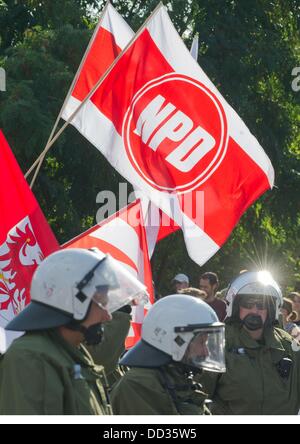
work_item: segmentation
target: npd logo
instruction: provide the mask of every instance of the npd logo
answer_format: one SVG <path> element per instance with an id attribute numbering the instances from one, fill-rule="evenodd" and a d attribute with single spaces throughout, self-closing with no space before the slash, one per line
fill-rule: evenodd
<path id="1" fill-rule="evenodd" d="M 198 187 L 202 184 L 214 173 L 221 163 L 226 153 L 228 142 L 228 132 L 226 116 L 223 108 L 216 95 L 200 82 L 183 75 L 172 73 L 156 79 L 145 85 L 135 96 L 126 114 L 123 125 L 123 138 L 128 156 L 132 165 L 141 177 L 154 187 L 162 191 L 170 192 L 185 193 Z"/>

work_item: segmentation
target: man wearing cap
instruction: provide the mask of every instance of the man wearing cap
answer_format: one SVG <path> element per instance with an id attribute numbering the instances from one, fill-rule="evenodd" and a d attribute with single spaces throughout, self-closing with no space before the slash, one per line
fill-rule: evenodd
<path id="1" fill-rule="evenodd" d="M 179 293 L 180 290 L 183 290 L 189 287 L 189 280 L 188 276 L 182 273 L 178 273 L 173 279 L 172 282 L 175 293 Z"/>
<path id="2" fill-rule="evenodd" d="M 130 303 L 145 291 L 144 287 L 114 260 L 109 256 L 97 251 L 78 249 L 70 249 L 56 252 L 43 261 L 34 274 L 31 289 L 31 303 L 11 322 L 7 325 L 6 330 L 25 331 L 25 335 L 15 341 L 1 359 L 0 366 L 0 414 L 5 415 L 102 415 L 111 414 L 105 390 L 106 383 L 103 368 L 95 365 L 91 357 L 82 344 L 97 345 L 102 339 L 102 324 L 111 320 L 111 314 L 123 306 Z"/>
<path id="3" fill-rule="evenodd" d="M 300 349 L 289 334 L 276 327 L 283 300 L 281 291 L 277 283 L 267 271 L 259 272 L 246 272 L 237 277 L 231 284 L 226 297 L 228 304 L 228 316 L 225 329 L 226 343 L 225 353 L 227 370 L 225 374 L 215 375 L 206 372 L 201 378 L 201 382 L 212 401 L 212 413 L 218 415 L 297 415 L 300 407 Z"/>

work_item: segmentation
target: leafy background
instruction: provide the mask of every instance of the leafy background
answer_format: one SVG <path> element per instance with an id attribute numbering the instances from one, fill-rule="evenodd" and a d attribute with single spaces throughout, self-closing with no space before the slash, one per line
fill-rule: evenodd
<path id="1" fill-rule="evenodd" d="M 300 203 L 300 93 L 292 90 L 292 69 L 300 65 L 300 6 L 298 0 L 173 0 L 164 2 L 178 31 L 190 47 L 194 33 L 200 33 L 199 63 L 227 100 L 243 119 L 269 155 L 276 170 L 276 186 L 247 211 L 224 247 L 201 269 L 188 258 L 181 233 L 170 236 L 158 245 L 153 260 L 154 277 L 159 291 L 165 294 L 169 292 L 171 278 L 178 272 L 187 273 L 196 287 L 200 273 L 210 270 L 219 273 L 223 288 L 242 269 L 270 268 L 285 289 L 300 289 Z M 7 91 L 0 93 L 0 123 L 23 171 L 26 172 L 43 149 L 105 2 L 82 0 L 8 0 L 0 1 L 0 66 L 5 68 L 7 75 Z M 94 224 L 97 211 L 96 195 L 102 190 L 110 190 L 118 194 L 119 182 L 125 182 L 100 154 L 77 131 L 70 127 L 63 134 L 47 156 L 35 186 L 34 191 L 59 241 L 63 243 Z M 134 29 L 138 29 L 157 4 L 157 0 L 116 0 L 112 3 Z"/>

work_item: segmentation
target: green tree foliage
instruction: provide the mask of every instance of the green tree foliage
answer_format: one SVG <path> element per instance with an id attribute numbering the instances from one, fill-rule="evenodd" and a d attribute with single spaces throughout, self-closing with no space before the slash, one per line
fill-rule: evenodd
<path id="1" fill-rule="evenodd" d="M 198 32 L 200 40 L 199 63 L 227 100 L 244 120 L 271 158 L 276 171 L 276 189 L 266 194 L 249 209 L 224 247 L 201 270 L 187 256 L 181 233 L 176 234 L 164 240 L 158 247 L 153 260 L 154 276 L 162 293 L 169 292 L 170 280 L 176 272 L 183 271 L 190 275 L 195 286 L 198 282 L 198 276 L 202 271 L 211 270 L 219 272 L 224 286 L 241 269 L 267 266 L 272 268 L 284 284 L 292 288 L 300 278 L 300 207 L 299 202 L 300 166 L 300 94 L 291 89 L 293 67 L 300 66 L 300 39 L 299 35 L 300 13 L 299 1 L 293 0 L 165 0 L 165 4 L 178 31 L 189 47 L 194 33 Z M 4 130 L 24 173 L 43 149 L 88 42 L 98 14 L 105 1 L 79 0 L 25 0 L 0 0 L 0 66 L 5 67 L 7 74 L 7 93 L 0 93 L 0 125 Z M 105 189 L 118 193 L 118 182 L 123 181 L 102 156 L 74 129 L 69 128 L 55 144 L 45 162 L 34 190 L 60 242 L 64 242 L 93 224 L 97 210 L 96 197 L 98 192 Z M 138 29 L 157 4 L 157 0 L 113 0 L 113 4 L 134 29 Z"/>
<path id="2" fill-rule="evenodd" d="M 9 47 L 17 45 L 24 38 L 24 34 L 27 30 L 38 26 L 44 29 L 57 29 L 63 26 L 67 23 L 78 29 L 85 27 L 85 20 L 88 7 L 92 8 L 98 5 L 97 0 L 92 1 L 80 0 L 65 0 L 63 1 L 57 0 L 0 0 L 0 52 L 4 51 Z"/>
<path id="3" fill-rule="evenodd" d="M 192 19 L 190 26 L 194 33 L 198 31 L 201 43 L 199 63 L 214 82 L 228 101 L 244 120 L 260 142 L 272 160 L 276 173 L 276 188 L 261 198 L 259 202 L 249 210 L 221 252 L 205 265 L 204 270 L 213 270 L 220 273 L 224 285 L 241 269 L 251 269 L 266 266 L 274 270 L 283 283 L 292 287 L 299 278 L 299 231 L 300 149 L 300 117 L 299 96 L 291 89 L 291 72 L 294 66 L 300 66 L 300 50 L 299 25 L 300 11 L 298 2 L 286 1 L 241 0 L 237 1 L 202 0 L 192 2 Z M 183 256 L 176 255 L 177 263 L 173 263 L 173 257 L 165 261 L 165 272 L 174 267 L 190 273 L 196 285 L 201 271 Z M 157 254 L 158 269 L 161 271 L 164 266 L 160 261 L 160 250 Z M 166 286 L 171 276 L 165 275 L 162 289 Z"/>

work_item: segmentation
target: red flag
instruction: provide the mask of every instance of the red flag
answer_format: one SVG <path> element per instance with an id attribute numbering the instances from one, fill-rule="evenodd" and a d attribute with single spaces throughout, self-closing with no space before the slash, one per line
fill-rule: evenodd
<path id="1" fill-rule="evenodd" d="M 62 118 L 67 120 L 81 103 L 120 53 L 130 41 L 134 35 L 134 33 L 121 16 L 113 7 L 111 4 L 108 4 L 104 11 L 97 27 L 94 33 L 81 66 L 79 70 L 75 84 L 65 105 Z"/>
<path id="2" fill-rule="evenodd" d="M 201 265 L 214 255 L 226 240 L 244 212 L 258 197 L 274 184 L 274 171 L 269 159 L 258 142 L 237 114 L 229 105 L 192 57 L 174 28 L 165 9 L 162 5 L 155 12 L 119 59 L 110 69 L 105 79 L 91 98 L 74 118 L 75 125 L 88 140 L 96 146 L 120 173 L 178 224 L 182 228 L 188 252 L 191 258 Z"/>
<path id="3" fill-rule="evenodd" d="M 29 289 L 32 276 L 37 267 L 46 256 L 60 248 L 34 196 L 29 187 L 11 150 L 2 132 L 0 130 L 0 162 L 1 166 L 0 185 L 0 212 L 1 216 L 0 233 L 0 326 L 3 327 L 29 303 L 30 299 Z"/>
<path id="4" fill-rule="evenodd" d="M 102 16 L 92 38 L 80 68 L 73 88 L 65 104 L 62 118 L 67 120 L 80 105 L 82 102 L 123 49 L 124 49 L 133 37 L 134 33 L 122 17 L 111 4 L 108 4 L 104 11 Z M 139 191 L 138 196 L 143 201 L 143 210 L 148 246 L 149 256 L 151 257 L 157 242 L 172 233 L 178 230 L 180 227 L 170 219 L 144 196 Z M 81 132 L 81 128 L 74 121 L 70 122 Z"/>
<path id="5" fill-rule="evenodd" d="M 150 307 L 154 302 L 151 266 L 149 259 L 145 230 L 142 222 L 140 201 L 138 200 L 96 226 L 64 245 L 63 248 L 91 248 L 96 247 L 105 253 L 109 254 L 117 260 L 124 266 L 147 287 L 150 298 L 148 306 L 142 306 L 133 307 L 131 329 L 126 342 L 126 347 L 130 348 L 140 339 L 141 331 L 141 326 L 145 315 Z"/>

